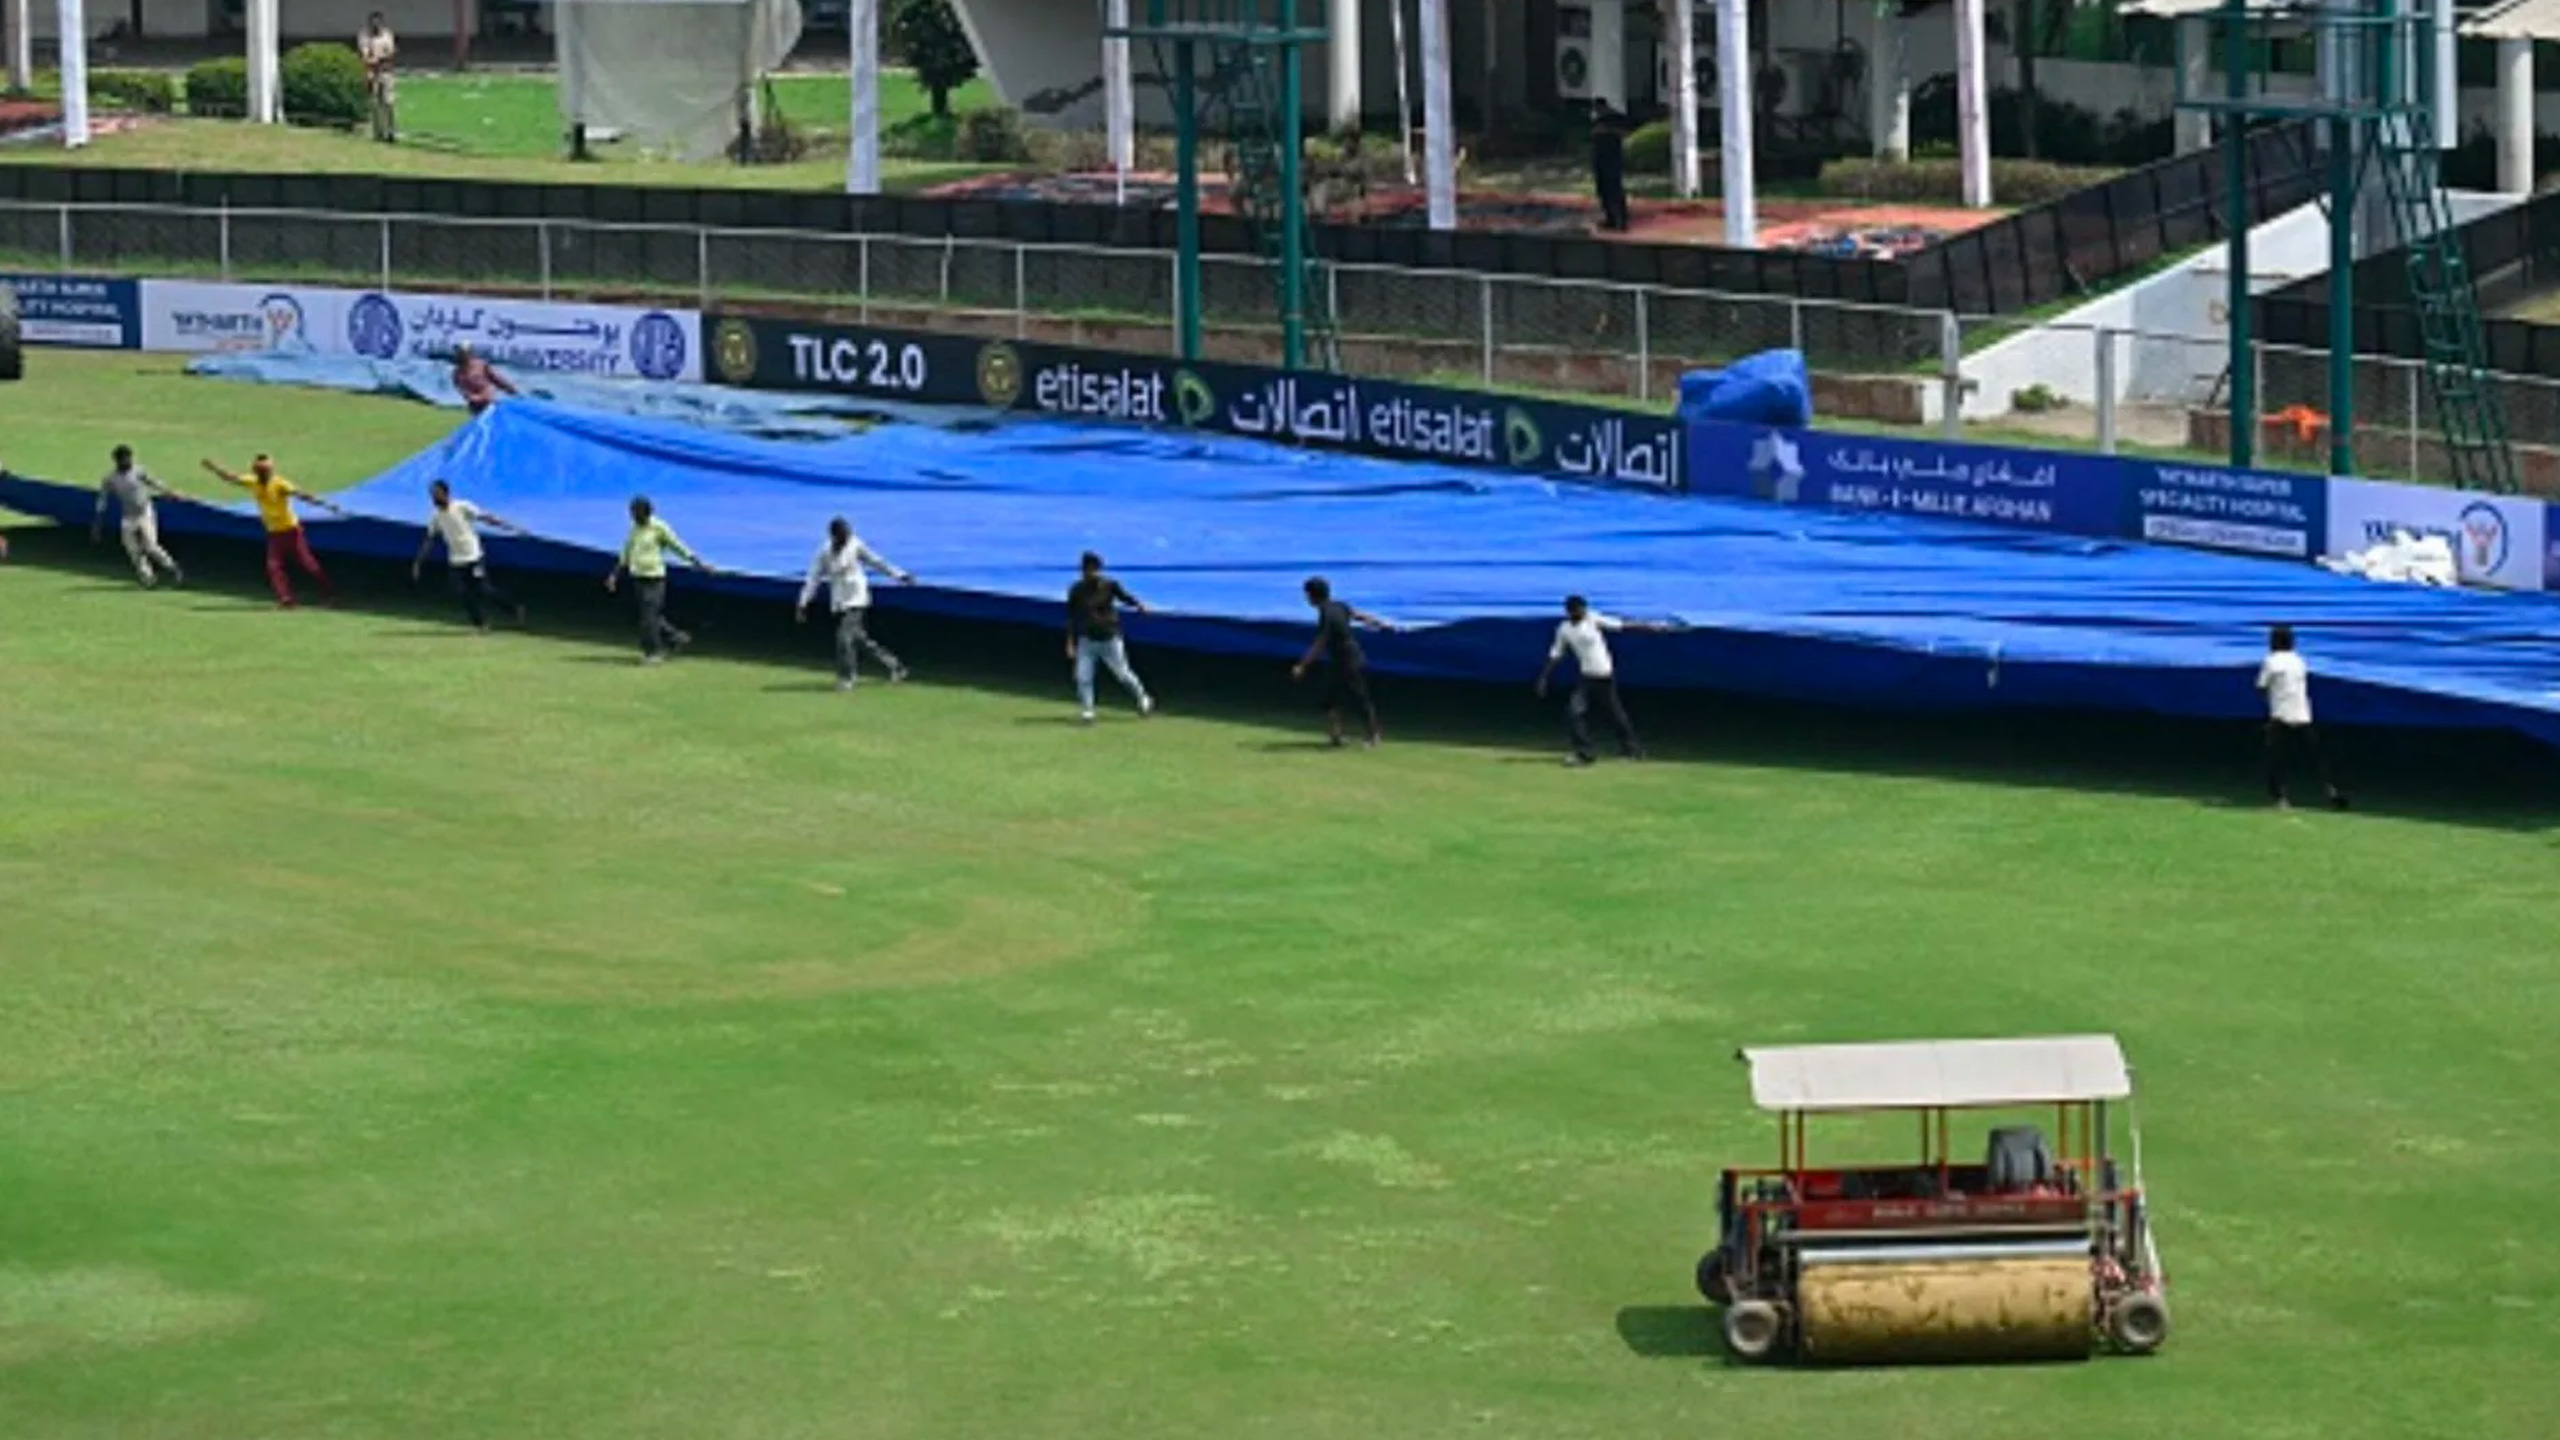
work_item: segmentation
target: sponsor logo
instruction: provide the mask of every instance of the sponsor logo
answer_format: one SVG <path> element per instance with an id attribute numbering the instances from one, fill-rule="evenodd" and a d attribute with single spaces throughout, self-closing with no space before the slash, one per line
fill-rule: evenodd
<path id="1" fill-rule="evenodd" d="M 1771 431 L 1754 442 L 1747 465 L 1753 484 L 1753 493 L 1759 498 L 1785 504 L 1798 504 L 1805 475 L 1797 445 L 1782 432 Z"/>
<path id="2" fill-rule="evenodd" d="M 1218 406 L 1215 392 L 1206 381 L 1188 369 L 1178 369 L 1174 376 L 1175 415 L 1184 426 L 1197 427 L 1207 423 L 1216 415 Z"/>
<path id="3" fill-rule="evenodd" d="M 995 341 L 982 348 L 977 358 L 975 373 L 979 394 L 988 406 L 1000 409 L 1012 407 L 1020 398 L 1023 386 L 1022 362 L 1018 353 L 1008 342 Z M 1042 377 L 1043 389 L 1047 386 L 1050 376 L 1046 371 Z M 1054 408 L 1044 402 L 1042 408 Z"/>
<path id="4" fill-rule="evenodd" d="M 1032 406 L 1045 413 L 1159 425 L 1170 418 L 1167 403 L 1167 378 L 1161 370 L 1143 365 L 1090 365 L 1069 361 L 1041 366 L 1030 374 L 1028 385 Z M 996 345 L 981 355 L 980 386 L 991 404 L 1010 404 L 995 397 L 1001 392 L 1016 398 L 1024 387 L 1018 362 L 1009 346 Z M 991 376 L 990 369 L 1001 369 L 1003 374 Z"/>
<path id="5" fill-rule="evenodd" d="M 632 326 L 629 343 L 630 358 L 636 372 L 643 378 L 659 381 L 672 381 L 683 375 L 688 355 L 688 343 L 683 324 L 665 312 L 652 311 L 642 315 Z"/>
<path id="6" fill-rule="evenodd" d="M 289 293 L 270 293 L 259 301 L 257 313 L 267 349 L 280 349 L 291 343 L 308 341 L 305 315 L 299 301 Z"/>
<path id="7" fill-rule="evenodd" d="M 1500 463 L 1501 451 L 1497 449 L 1497 417 L 1493 409 L 1471 405 L 1461 398 L 1418 392 L 1412 396 L 1396 392 L 1368 406 L 1366 443 L 1385 450 L 1439 459 L 1485 464 Z M 1542 445 L 1533 425 L 1528 433 L 1533 444 Z M 1504 426 L 1506 442 L 1519 439 Z M 1359 434 L 1350 437 L 1354 444 L 1364 443 Z M 1309 438 L 1341 438 L 1317 433 Z"/>
<path id="8" fill-rule="evenodd" d="M 287 293 L 277 292 L 261 297 L 252 307 L 238 308 L 173 309 L 168 320 L 182 348 L 204 347 L 226 351 L 272 350 L 307 343 L 305 315 L 299 300 Z"/>
<path id="9" fill-rule="evenodd" d="M 714 364 L 719 377 L 728 384 L 742 386 L 751 382 L 757 370 L 758 355 L 753 330 L 746 322 L 734 318 L 720 321 L 714 333 L 712 349 Z"/>
<path id="10" fill-rule="evenodd" d="M 2509 557 L 2511 541 L 2505 516 L 2497 506 L 2484 501 L 2475 501 L 2462 511 L 2459 518 L 2459 543 L 2464 559 L 2477 574 L 2495 574 L 2504 567 Z"/>
<path id="11" fill-rule="evenodd" d="M 347 321 L 347 341 L 349 348 L 357 354 L 380 360 L 392 360 L 399 357 L 406 328 L 396 304 L 380 293 L 366 293 L 349 306 Z"/>
<path id="12" fill-rule="evenodd" d="M 1515 468 L 1534 468 L 1544 452 L 1545 444 L 1543 434 L 1533 418 L 1519 407 L 1511 407 L 1506 412 L 1504 424 L 1505 447 L 1509 462 Z"/>

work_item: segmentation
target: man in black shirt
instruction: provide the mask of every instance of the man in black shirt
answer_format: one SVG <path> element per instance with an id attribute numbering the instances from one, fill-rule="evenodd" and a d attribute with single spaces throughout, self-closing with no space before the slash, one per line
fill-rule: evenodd
<path id="1" fill-rule="evenodd" d="M 1088 551 L 1081 558 L 1081 576 L 1067 594 L 1068 620 L 1066 652 L 1073 663 L 1081 720 L 1088 725 L 1095 720 L 1094 673 L 1098 660 L 1135 699 L 1141 717 L 1152 714 L 1153 702 L 1128 661 L 1118 613 L 1123 606 L 1142 614 L 1148 608 L 1103 570 L 1103 558 Z"/>
<path id="2" fill-rule="evenodd" d="M 1393 626 L 1332 597 L 1328 581 L 1318 576 L 1305 581 L 1304 594 L 1318 615 L 1318 630 L 1308 650 L 1292 671 L 1292 681 L 1300 680 L 1320 656 L 1330 661 L 1325 699 L 1329 743 L 1339 748 L 1344 742 L 1343 712 L 1346 701 L 1356 702 L 1366 722 L 1366 746 L 1374 749 L 1382 740 L 1381 725 L 1368 687 L 1364 653 L 1355 631 L 1358 626 L 1391 631 Z"/>
<path id="3" fill-rule="evenodd" d="M 1602 213 L 1601 229 L 1622 234 L 1631 227 L 1626 189 L 1624 147 L 1628 132 L 1627 117 L 1604 98 L 1594 101 L 1591 120 L 1592 165 L 1595 188 Z"/>

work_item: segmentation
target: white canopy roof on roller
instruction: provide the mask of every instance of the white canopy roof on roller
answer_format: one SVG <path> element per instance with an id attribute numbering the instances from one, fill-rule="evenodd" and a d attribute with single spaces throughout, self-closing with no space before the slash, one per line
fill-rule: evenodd
<path id="1" fill-rule="evenodd" d="M 2463 34 L 2484 39 L 2523 39 L 2560 41 L 2560 0 L 2510 0 L 2485 7 L 2463 4 L 2456 24 Z M 2226 0 L 2134 0 L 2122 7 L 2126 14 L 2173 19 L 2209 16 L 2226 8 Z M 2305 11 L 2324 8 L 2311 0 L 2299 0 L 2288 8 Z M 2253 13 L 2272 8 L 2263 0 L 2250 0 Z"/>
<path id="2" fill-rule="evenodd" d="M 2511 39 L 2560 41 L 2560 0 L 2513 0 L 2465 18 L 2462 24 L 2463 33 L 2486 39 L 2499 40 Z"/>
<path id="3" fill-rule="evenodd" d="M 1766 1111 L 1832 1111 L 2061 1103 L 2125 1099 L 2132 1092 L 2129 1071 L 2117 1039 L 2105 1034 L 2038 1038 L 1877 1043 L 1744 1048 L 1740 1055 L 1750 1068 L 1754 1104 Z"/>

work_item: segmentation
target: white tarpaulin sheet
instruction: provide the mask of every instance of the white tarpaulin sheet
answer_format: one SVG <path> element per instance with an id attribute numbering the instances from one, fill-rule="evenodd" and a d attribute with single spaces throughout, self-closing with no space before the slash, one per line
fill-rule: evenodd
<path id="1" fill-rule="evenodd" d="M 755 110 L 759 79 L 781 64 L 801 36 L 802 14 L 799 0 L 563 0 L 553 7 L 560 101 L 564 122 L 620 133 L 653 154 L 696 161 L 718 158 L 730 146 Z"/>

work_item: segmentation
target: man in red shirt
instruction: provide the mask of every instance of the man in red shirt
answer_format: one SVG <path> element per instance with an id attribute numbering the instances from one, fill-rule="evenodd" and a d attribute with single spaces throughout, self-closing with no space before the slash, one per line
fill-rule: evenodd
<path id="1" fill-rule="evenodd" d="M 456 346 L 453 382 L 471 414 L 476 417 L 494 404 L 500 393 L 513 397 L 518 394 L 517 388 L 466 344 Z"/>

